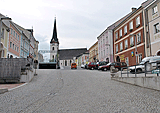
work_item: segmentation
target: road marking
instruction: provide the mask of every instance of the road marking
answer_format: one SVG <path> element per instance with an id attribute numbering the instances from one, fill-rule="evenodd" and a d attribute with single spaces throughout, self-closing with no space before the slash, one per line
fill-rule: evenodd
<path id="1" fill-rule="evenodd" d="M 28 84 L 29 83 L 25 83 L 21 85 L 10 89 L 7 90 L 10 91 L 18 88 Z"/>

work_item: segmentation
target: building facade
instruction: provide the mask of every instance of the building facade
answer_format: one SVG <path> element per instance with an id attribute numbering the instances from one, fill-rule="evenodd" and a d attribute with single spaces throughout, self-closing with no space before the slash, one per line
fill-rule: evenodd
<path id="1" fill-rule="evenodd" d="M 113 59 L 113 30 L 110 28 L 114 28 L 111 26 L 107 28 L 101 35 L 97 37 L 98 41 L 98 57 L 99 61 L 104 61 L 111 62 L 115 61 Z"/>
<path id="2" fill-rule="evenodd" d="M 15 26 L 20 30 L 21 34 L 20 39 L 21 37 L 21 41 L 20 54 L 20 58 L 27 58 L 27 56 L 29 56 L 30 42 L 30 32 L 27 30 L 18 25 L 19 24 L 14 23 Z"/>
<path id="3" fill-rule="evenodd" d="M 84 65 L 87 64 L 89 61 L 89 51 L 88 51 L 82 54 L 82 63 L 80 63 Z"/>
<path id="4" fill-rule="evenodd" d="M 160 45 L 159 47 L 160 43 L 160 0 L 153 0 L 144 8 L 146 19 L 145 17 L 146 23 L 145 21 L 146 27 L 146 32 L 145 32 L 147 37 L 146 40 L 146 47 L 147 49 L 146 53 L 149 53 L 148 56 L 156 56 L 158 55 L 159 57 L 160 53 Z"/>
<path id="5" fill-rule="evenodd" d="M 10 23 L 9 21 L 3 21 L 2 19 L 1 33 L 2 34 L 0 38 L 0 58 L 7 58 L 8 44 L 9 33 L 10 29 L 9 31 Z"/>
<path id="6" fill-rule="evenodd" d="M 16 27 L 12 21 L 10 21 L 10 30 L 8 44 L 9 45 L 8 48 L 8 52 L 7 56 L 9 56 L 15 58 L 19 58 L 20 57 L 20 53 L 21 41 L 21 37 L 20 39 L 21 35 L 21 31 Z"/>
<path id="7" fill-rule="evenodd" d="M 36 41 L 35 39 L 34 50 L 34 60 L 37 60 L 38 62 L 38 47 L 39 41 Z"/>
<path id="8" fill-rule="evenodd" d="M 145 56 L 144 36 L 143 34 L 144 32 L 143 21 L 142 6 L 137 9 L 133 8 L 132 9 L 132 13 L 123 21 L 117 26 L 114 29 L 114 45 L 115 61 L 120 62 L 126 62 L 129 66 L 138 64 Z"/>
<path id="9" fill-rule="evenodd" d="M 98 40 L 96 43 L 92 45 L 89 49 L 89 62 L 98 62 L 99 61 L 98 57 L 99 59 L 98 54 Z"/>

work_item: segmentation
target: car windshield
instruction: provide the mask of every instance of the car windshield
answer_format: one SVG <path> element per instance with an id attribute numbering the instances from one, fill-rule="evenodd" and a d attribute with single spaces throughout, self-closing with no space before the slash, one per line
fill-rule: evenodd
<path id="1" fill-rule="evenodd" d="M 110 63 L 106 64 L 108 65 L 112 64 Z"/>
<path id="2" fill-rule="evenodd" d="M 148 58 L 144 58 L 144 60 L 143 58 L 140 64 L 143 64 L 149 60 Z"/>

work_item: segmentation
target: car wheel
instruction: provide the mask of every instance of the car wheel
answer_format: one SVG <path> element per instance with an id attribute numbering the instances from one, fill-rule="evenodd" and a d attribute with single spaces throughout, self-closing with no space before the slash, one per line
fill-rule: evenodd
<path id="1" fill-rule="evenodd" d="M 143 71 L 141 69 L 137 69 L 138 74 L 139 73 Z"/>
<path id="2" fill-rule="evenodd" d="M 119 68 L 115 68 L 115 69 L 119 71 Z"/>
<path id="3" fill-rule="evenodd" d="M 107 68 L 102 69 L 105 71 L 107 71 Z"/>
<path id="4" fill-rule="evenodd" d="M 93 66 L 92 68 L 91 66 L 91 70 L 94 70 Z"/>

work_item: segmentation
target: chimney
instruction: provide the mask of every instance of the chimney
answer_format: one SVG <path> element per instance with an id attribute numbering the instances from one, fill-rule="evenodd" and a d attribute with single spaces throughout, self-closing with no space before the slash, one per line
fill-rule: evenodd
<path id="1" fill-rule="evenodd" d="M 132 8 L 132 12 L 136 11 L 138 9 L 133 7 Z"/>

